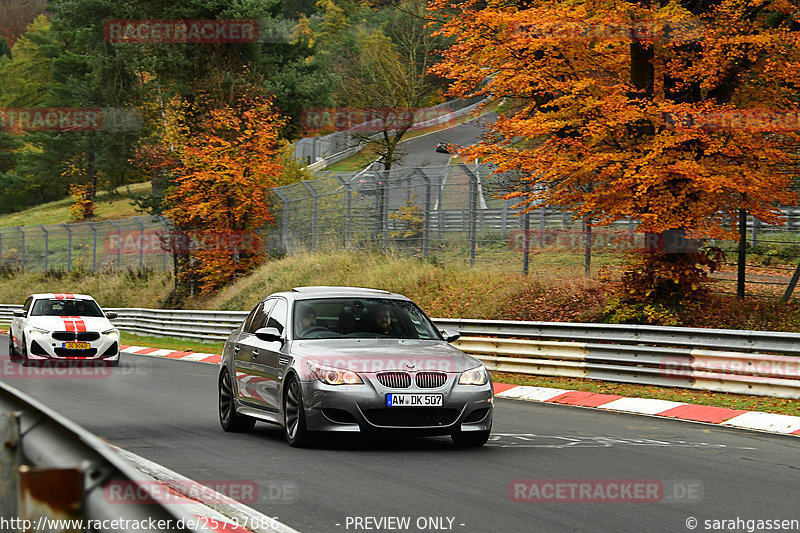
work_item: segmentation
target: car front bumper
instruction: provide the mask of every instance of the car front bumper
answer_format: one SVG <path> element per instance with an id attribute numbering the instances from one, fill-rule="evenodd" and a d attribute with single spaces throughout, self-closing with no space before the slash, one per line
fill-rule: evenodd
<path id="1" fill-rule="evenodd" d="M 352 432 L 397 432 L 422 435 L 447 435 L 456 432 L 487 431 L 491 429 L 493 414 L 493 392 L 491 381 L 485 385 L 459 385 L 455 383 L 457 376 L 451 376 L 443 387 L 435 389 L 388 389 L 368 379 L 361 385 L 329 385 L 316 380 L 302 382 L 307 428 L 311 431 Z M 441 407 L 386 407 L 386 397 L 387 393 L 443 394 L 443 401 Z"/>
<path id="2" fill-rule="evenodd" d="M 66 348 L 67 342 L 53 338 L 53 332 L 39 333 L 33 330 L 28 330 L 25 335 L 26 343 L 27 358 L 32 361 L 59 360 L 99 360 L 113 362 L 119 360 L 119 334 L 115 333 L 107 334 L 98 333 L 99 338 L 89 341 L 74 341 L 78 342 L 84 342 L 89 345 L 89 349 L 72 349 Z"/>

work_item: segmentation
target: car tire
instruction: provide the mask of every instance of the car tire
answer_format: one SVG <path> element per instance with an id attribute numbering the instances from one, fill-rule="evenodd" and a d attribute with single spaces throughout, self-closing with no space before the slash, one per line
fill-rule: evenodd
<path id="1" fill-rule="evenodd" d="M 283 403 L 284 422 L 283 426 L 286 439 L 290 446 L 300 448 L 309 447 L 315 445 L 318 440 L 318 435 L 312 432 L 308 431 L 306 424 L 305 411 L 302 394 L 302 389 L 299 382 L 296 377 L 291 377 L 286 384 Z"/>
<path id="2" fill-rule="evenodd" d="M 9 356 L 12 360 L 17 358 L 17 354 L 12 335 L 10 331 L 9 332 L 9 346 L 8 350 Z"/>
<path id="3" fill-rule="evenodd" d="M 22 347 L 18 357 L 22 360 L 24 366 L 28 366 L 33 362 L 28 358 L 27 342 L 23 333 L 21 340 Z"/>
<path id="4" fill-rule="evenodd" d="M 226 370 L 221 373 L 219 381 L 219 416 L 221 427 L 227 432 L 249 432 L 253 430 L 256 422 L 254 418 L 245 415 L 241 415 L 236 412 L 232 383 L 229 372 Z"/>
<path id="5" fill-rule="evenodd" d="M 456 446 L 464 448 L 471 447 L 481 447 L 486 444 L 489 438 L 491 430 L 479 431 L 463 432 L 459 430 L 451 434 L 451 438 Z"/>
<path id="6" fill-rule="evenodd" d="M 121 353 L 117 358 L 116 360 L 113 360 L 109 362 L 109 365 L 112 367 L 118 367 L 120 363 L 121 357 Z"/>

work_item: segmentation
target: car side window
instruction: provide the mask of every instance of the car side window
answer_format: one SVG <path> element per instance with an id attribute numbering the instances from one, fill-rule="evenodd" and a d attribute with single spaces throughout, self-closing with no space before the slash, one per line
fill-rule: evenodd
<path id="1" fill-rule="evenodd" d="M 288 306 L 286 301 L 282 298 L 277 300 L 267 323 L 266 327 L 274 327 L 282 334 L 287 322 Z"/>
<path id="2" fill-rule="evenodd" d="M 23 309 L 27 315 L 33 302 L 33 298 L 31 297 L 29 297 L 26 301 L 23 306 Z"/>
<path id="3" fill-rule="evenodd" d="M 248 318 L 243 328 L 243 333 L 253 333 L 264 326 L 268 314 L 275 302 L 275 299 L 271 299 L 259 304 L 248 317 Z"/>

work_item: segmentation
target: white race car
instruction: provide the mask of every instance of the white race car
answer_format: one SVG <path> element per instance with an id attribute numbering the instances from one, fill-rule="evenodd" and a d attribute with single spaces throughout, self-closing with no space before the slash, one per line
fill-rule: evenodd
<path id="1" fill-rule="evenodd" d="M 25 362 L 51 360 L 99 360 L 108 362 L 112 366 L 118 365 L 120 359 L 119 346 L 119 330 L 108 320 L 118 317 L 114 312 L 104 313 L 92 296 L 81 294 L 32 294 L 26 301 L 22 309 L 14 311 L 9 336 L 9 353 L 12 358 L 22 358 Z"/>

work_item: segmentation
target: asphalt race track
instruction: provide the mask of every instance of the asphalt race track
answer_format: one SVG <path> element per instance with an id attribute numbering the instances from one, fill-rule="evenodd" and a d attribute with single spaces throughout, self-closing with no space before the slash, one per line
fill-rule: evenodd
<path id="1" fill-rule="evenodd" d="M 446 437 L 400 440 L 369 440 L 353 437 L 331 439 L 318 449 L 291 449 L 285 442 L 280 429 L 259 423 L 252 434 L 227 434 L 220 428 L 217 416 L 216 365 L 127 355 L 118 368 L 75 375 L 56 375 L 43 369 L 28 369 L 3 357 L 1 378 L 110 442 L 195 480 L 256 482 L 259 499 L 246 504 L 303 532 L 370 531 L 454 531 L 461 532 L 690 531 L 691 517 L 700 521 L 695 530 L 747 531 L 747 520 L 798 520 L 797 491 L 800 484 L 800 442 L 798 438 L 548 404 L 497 399 L 493 437 L 483 449 L 459 450 Z M 568 487 L 580 480 L 598 480 L 610 501 L 569 501 Z M 656 498 L 628 492 L 614 499 L 610 487 L 654 482 L 662 487 Z M 720 528 L 705 520 L 738 520 L 743 528 Z M 541 501 L 513 501 L 512 496 L 532 500 L 535 487 Z M 5 356 L 7 339 L 0 339 Z"/>

